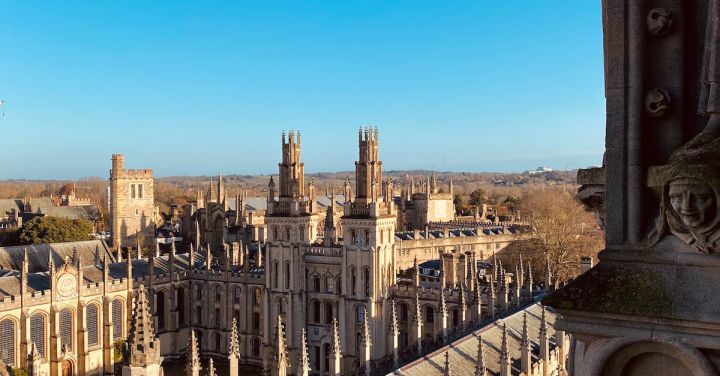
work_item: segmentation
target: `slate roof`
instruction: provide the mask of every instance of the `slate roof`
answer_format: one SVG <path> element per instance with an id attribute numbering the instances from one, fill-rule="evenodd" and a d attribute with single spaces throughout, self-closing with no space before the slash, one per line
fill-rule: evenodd
<path id="1" fill-rule="evenodd" d="M 32 213 L 38 213 L 38 211 L 48 216 L 61 217 L 72 219 L 80 219 L 93 220 L 101 218 L 99 208 L 95 205 L 67 206 L 55 206 L 49 197 L 44 198 L 29 198 Z M 19 211 L 24 205 L 22 199 L 0 199 L 0 214 L 9 213 L 12 209 Z"/>
<path id="2" fill-rule="evenodd" d="M 251 211 L 258 211 L 256 210 L 265 211 L 267 208 L 267 197 L 264 196 L 260 197 L 257 196 L 253 197 L 245 197 L 245 209 Z M 316 196 L 316 201 L 317 205 L 321 208 L 325 208 L 331 204 L 331 197 L 323 195 L 318 195 L 320 196 Z M 236 197 L 228 197 L 228 207 L 232 210 L 236 210 Z M 336 206 L 342 206 L 344 203 L 344 196 L 336 194 L 335 196 Z"/>
<path id="3" fill-rule="evenodd" d="M 112 259 L 112 254 L 107 244 L 102 240 L 90 240 L 86 241 L 69 242 L 61 243 L 39 244 L 19 246 L 0 247 L 0 269 L 20 271 L 24 255 L 24 249 L 28 249 L 29 273 L 48 271 L 49 252 L 52 252 L 55 265 L 58 266 L 63 264 L 66 257 L 72 257 L 73 253 L 73 249 L 77 249 L 77 254 L 81 261 L 82 265 L 92 265 L 95 261 L 96 253 L 99 251 L 97 258 L 102 262 L 104 257 L 103 253 L 107 253 Z"/>
<path id="4" fill-rule="evenodd" d="M 500 351 L 502 343 L 503 322 L 507 324 L 509 350 L 512 361 L 512 375 L 520 375 L 520 355 L 523 320 L 523 313 L 527 313 L 528 331 L 532 352 L 532 363 L 537 363 L 539 351 L 539 333 L 542 310 L 540 303 L 536 303 L 503 319 L 498 320 L 436 351 L 397 370 L 390 375 L 424 376 L 442 375 L 445 362 L 445 353 L 449 352 L 450 367 L 454 375 L 474 375 L 477 360 L 478 336 L 482 336 L 484 351 L 484 356 L 489 375 L 500 374 Z M 554 324 L 557 316 L 551 309 L 546 308 L 546 319 L 548 326 L 548 334 L 551 351 L 555 344 L 555 333 Z"/>

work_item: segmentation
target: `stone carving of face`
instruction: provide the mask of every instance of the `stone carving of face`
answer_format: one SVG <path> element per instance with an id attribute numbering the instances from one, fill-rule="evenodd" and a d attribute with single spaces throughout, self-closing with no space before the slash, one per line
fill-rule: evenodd
<path id="1" fill-rule="evenodd" d="M 671 206 L 685 225 L 691 229 L 698 229 L 707 225 L 713 220 L 716 213 L 716 202 L 715 193 L 711 187 L 698 180 L 694 179 L 683 178 L 672 181 L 669 185 L 669 196 Z"/>

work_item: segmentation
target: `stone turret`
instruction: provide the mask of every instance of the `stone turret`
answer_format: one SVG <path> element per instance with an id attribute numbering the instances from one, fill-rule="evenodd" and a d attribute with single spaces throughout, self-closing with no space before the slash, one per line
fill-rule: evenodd
<path id="1" fill-rule="evenodd" d="M 153 328 L 153 321 L 145 287 L 141 283 L 135 297 L 135 303 L 132 315 L 128 337 L 126 343 L 124 364 L 122 370 L 123 376 L 159 376 L 163 375 L 163 371 L 161 367 L 162 358 L 160 355 L 160 341 L 155 335 Z"/>
<path id="2" fill-rule="evenodd" d="M 201 367 L 200 362 L 198 345 L 196 336 L 195 331 L 191 329 L 190 332 L 190 337 L 188 343 L 187 357 L 185 371 L 186 376 L 200 376 Z"/>
<path id="3" fill-rule="evenodd" d="M 299 364 L 300 376 L 308 376 L 311 369 L 309 365 L 309 357 L 307 343 L 306 333 L 305 328 L 301 328 L 300 344 L 301 346 Z"/>

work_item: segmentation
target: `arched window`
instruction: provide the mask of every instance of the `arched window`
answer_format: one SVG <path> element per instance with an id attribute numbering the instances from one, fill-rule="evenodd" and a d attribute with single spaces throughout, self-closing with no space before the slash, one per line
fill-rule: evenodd
<path id="1" fill-rule="evenodd" d="M 122 330 L 123 330 L 123 311 L 122 307 L 123 303 L 120 299 L 116 299 L 112 301 L 112 310 L 113 332 L 113 339 L 119 339 L 124 337 Z"/>
<path id="2" fill-rule="evenodd" d="M 202 286 L 201 284 L 197 284 L 196 287 L 196 299 L 197 301 L 201 301 L 202 299 Z"/>
<path id="3" fill-rule="evenodd" d="M 258 312 L 254 312 L 253 315 L 253 332 L 254 334 L 258 334 L 260 330 L 260 315 Z"/>
<path id="4" fill-rule="evenodd" d="M 215 351 L 220 352 L 221 350 L 221 337 L 219 333 L 217 332 L 216 331 L 213 335 L 214 349 Z"/>
<path id="5" fill-rule="evenodd" d="M 319 324 L 321 316 L 320 311 L 320 302 L 317 300 L 313 300 L 311 304 L 312 306 L 312 311 L 313 323 Z"/>
<path id="6" fill-rule="evenodd" d="M 333 303 L 331 302 L 326 302 L 325 307 L 325 323 L 327 324 L 331 324 L 333 320 L 334 315 L 333 312 Z"/>
<path id="7" fill-rule="evenodd" d="M 131 184 L 130 187 L 130 194 L 131 198 L 136 198 L 136 188 L 135 184 Z"/>
<path id="8" fill-rule="evenodd" d="M 177 308 L 179 317 L 179 321 L 180 325 L 187 325 L 185 311 L 185 300 L 184 296 L 185 294 L 185 290 L 183 287 L 179 287 L 177 291 Z"/>
<path id="9" fill-rule="evenodd" d="M 366 297 L 370 296 L 370 272 L 369 268 L 365 267 L 363 270 L 364 286 L 364 296 Z"/>
<path id="10" fill-rule="evenodd" d="M 11 319 L 6 319 L 0 322 L 0 358 L 4 361 L 6 365 L 11 366 L 15 366 L 15 324 Z"/>
<path id="11" fill-rule="evenodd" d="M 45 317 L 43 314 L 37 313 L 32 315 L 30 321 L 31 340 L 35 343 L 37 351 L 40 353 L 41 357 L 46 358 L 45 348 L 46 340 Z"/>
<path id="12" fill-rule="evenodd" d="M 95 304 L 89 304 L 86 309 L 86 320 L 88 340 L 88 346 L 92 347 L 99 345 L 99 307 Z"/>
<path id="13" fill-rule="evenodd" d="M 257 338 L 253 338 L 251 342 L 252 352 L 253 357 L 259 357 L 260 353 L 260 340 Z"/>
<path id="14" fill-rule="evenodd" d="M 325 279 L 325 292 L 330 293 L 334 292 L 333 291 L 334 285 L 334 280 L 332 276 L 326 276 Z"/>
<path id="15" fill-rule="evenodd" d="M 221 312 L 219 308 L 216 308 L 215 311 L 215 325 L 216 327 L 220 327 L 221 325 Z"/>
<path id="16" fill-rule="evenodd" d="M 66 348 L 69 352 L 73 350 L 73 316 L 72 312 L 70 308 L 65 308 L 60 311 L 59 317 L 60 321 L 60 328 L 61 346 Z"/>
<path id="17" fill-rule="evenodd" d="M 364 319 L 365 315 L 365 307 L 362 305 L 358 305 L 356 308 L 356 319 L 358 323 L 362 323 Z"/>
<path id="18" fill-rule="evenodd" d="M 275 259 L 272 263 L 271 269 L 272 283 L 272 287 L 277 289 L 279 285 L 278 280 L 279 278 L 278 263 Z"/>
<path id="19" fill-rule="evenodd" d="M 202 324 L 202 307 L 201 305 L 195 307 L 196 314 L 195 317 L 195 323 L 198 325 Z"/>
<path id="20" fill-rule="evenodd" d="M 408 308 L 407 304 L 403 303 L 400 303 L 399 306 L 399 321 L 402 322 L 407 322 L 408 320 Z"/>
<path id="21" fill-rule="evenodd" d="M 320 286 L 320 276 L 316 274 L 315 273 L 312 277 L 312 283 L 313 291 L 318 292 L 320 292 L 321 291 Z"/>
<path id="22" fill-rule="evenodd" d="M 434 321 L 434 309 L 432 306 L 428 305 L 425 309 L 425 318 L 424 316 L 425 323 L 433 323 Z"/>
<path id="23" fill-rule="evenodd" d="M 235 287 L 234 292 L 234 300 L 235 304 L 240 304 L 241 298 L 241 288 L 239 287 Z"/>
<path id="24" fill-rule="evenodd" d="M 335 293 L 339 295 L 342 295 L 342 282 L 341 277 L 343 276 L 337 276 L 336 279 L 335 283 L 336 285 L 335 289 Z"/>
<path id="25" fill-rule="evenodd" d="M 155 297 L 156 301 L 156 308 L 155 313 L 157 317 L 158 330 L 165 328 L 165 299 L 166 299 L 164 291 L 161 290 L 156 293 Z"/>
<path id="26" fill-rule="evenodd" d="M 222 294 L 222 290 L 220 286 L 216 286 L 215 289 L 215 299 L 217 303 L 219 303 L 221 302 Z"/>
<path id="27" fill-rule="evenodd" d="M 351 295 L 356 295 L 356 291 L 357 279 L 356 270 L 354 266 L 350 268 L 351 280 Z"/>
<path id="28" fill-rule="evenodd" d="M 289 262 L 285 262 L 284 265 L 284 284 L 286 289 L 289 289 L 290 287 L 290 264 Z"/>

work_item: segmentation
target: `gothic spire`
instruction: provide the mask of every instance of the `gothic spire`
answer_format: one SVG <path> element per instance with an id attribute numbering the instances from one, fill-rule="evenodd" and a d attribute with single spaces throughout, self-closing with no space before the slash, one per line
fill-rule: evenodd
<path id="1" fill-rule="evenodd" d="M 190 337 L 188 343 L 186 370 L 186 376 L 199 376 L 200 371 L 201 369 L 198 346 L 195 332 L 192 328 L 190 331 Z"/>
<path id="2" fill-rule="evenodd" d="M 208 367 L 208 371 L 207 376 L 217 376 L 212 357 L 210 357 Z"/>
<path id="3" fill-rule="evenodd" d="M 362 337 L 364 357 L 365 372 L 366 376 L 369 376 L 371 372 L 371 367 L 370 363 L 372 344 L 371 334 L 369 322 L 368 312 L 367 308 L 364 308 L 363 321 L 363 332 Z"/>
<path id="4" fill-rule="evenodd" d="M 301 328 L 301 335 L 300 340 L 301 344 L 300 355 L 300 376 L 308 376 L 311 369 L 309 365 L 309 358 L 305 328 Z"/>
<path id="5" fill-rule="evenodd" d="M 511 376 L 511 360 L 509 352 L 507 333 L 507 324 L 503 323 L 502 345 L 501 346 L 500 362 L 501 376 Z"/>
<path id="6" fill-rule="evenodd" d="M 523 324 L 521 342 L 521 370 L 527 374 L 531 373 L 530 372 L 531 366 L 531 351 L 528 331 L 527 322 L 527 312 L 523 312 Z"/>
<path id="7" fill-rule="evenodd" d="M 487 366 L 485 360 L 483 346 L 483 341 L 481 335 L 478 338 L 478 349 L 476 366 L 475 371 L 475 376 L 487 376 Z"/>
<path id="8" fill-rule="evenodd" d="M 238 367 L 238 362 L 240 353 L 239 344 L 239 339 L 237 325 L 237 319 L 233 317 L 231 334 L 230 335 L 230 340 L 228 348 L 229 374 L 229 376 L 239 376 Z"/>
<path id="9" fill-rule="evenodd" d="M 153 327 L 153 320 L 147 295 L 147 291 L 141 283 L 135 297 L 135 301 L 127 341 L 128 358 L 126 360 L 129 365 L 136 367 L 144 367 L 153 364 L 158 364 L 161 362 L 160 353 L 160 341 L 155 335 Z"/>
<path id="10" fill-rule="evenodd" d="M 341 362 L 342 354 L 341 356 L 340 338 L 337 319 L 333 318 L 331 333 L 330 343 L 331 347 L 330 350 L 331 354 L 330 365 L 330 375 L 335 376 L 340 375 L 341 369 Z"/>
<path id="11" fill-rule="evenodd" d="M 272 374 L 278 376 L 285 376 L 287 373 L 288 362 L 287 355 L 287 351 L 285 339 L 285 335 L 282 321 L 282 317 L 279 315 L 277 316 L 276 331 L 275 346 L 274 363 L 275 361 L 274 368 Z"/>
<path id="12" fill-rule="evenodd" d="M 445 358 L 444 367 L 442 375 L 445 376 L 452 376 L 453 374 L 450 366 L 449 355 L 449 351 L 446 351 L 445 354 Z"/>

